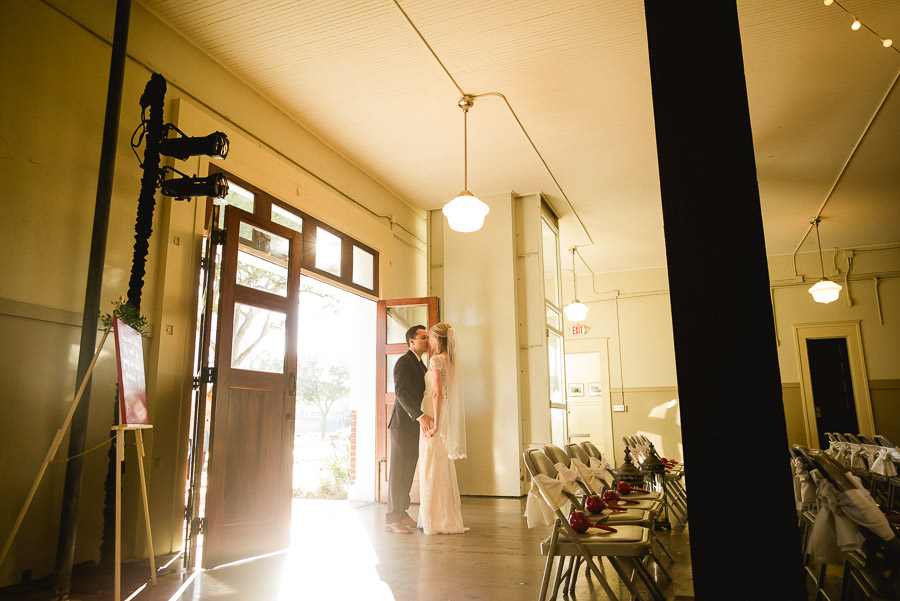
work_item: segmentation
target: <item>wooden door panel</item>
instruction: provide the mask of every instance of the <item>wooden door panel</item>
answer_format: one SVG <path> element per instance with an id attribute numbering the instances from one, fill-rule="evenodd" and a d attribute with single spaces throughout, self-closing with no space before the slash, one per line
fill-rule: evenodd
<path id="1" fill-rule="evenodd" d="M 226 242 L 224 247 L 216 356 L 216 377 L 213 394 L 207 501 L 207 524 L 202 564 L 206 568 L 282 549 L 290 544 L 295 387 L 301 241 L 300 234 L 227 207 L 226 212 Z M 256 255 L 277 265 L 287 264 L 286 296 L 237 284 L 237 250 L 249 247 Z M 265 237 L 271 235 L 280 248 L 289 247 L 288 254 L 266 255 Z M 247 339 L 239 330 L 245 326 L 259 338 Z M 242 362 L 240 356 L 244 349 L 256 354 Z M 252 233 L 253 239 L 242 239 L 239 232 L 243 229 Z M 263 281 L 267 273 L 264 268 L 256 283 Z M 237 320 L 238 307 L 248 310 Z M 232 346 L 240 344 L 236 355 Z"/>

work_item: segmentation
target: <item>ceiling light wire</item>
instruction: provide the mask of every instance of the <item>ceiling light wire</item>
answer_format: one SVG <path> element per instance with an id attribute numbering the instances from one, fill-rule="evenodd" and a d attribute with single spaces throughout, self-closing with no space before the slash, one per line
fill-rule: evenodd
<path id="1" fill-rule="evenodd" d="M 823 210 L 832 197 L 835 190 L 842 179 L 850 163 L 855 156 L 862 142 L 867 135 L 874 121 L 880 113 L 884 106 L 888 98 L 894 90 L 900 78 L 900 70 L 898 70 L 869 120 L 863 129 L 862 133 L 853 146 L 845 162 L 839 171 L 837 176 L 826 195 L 824 200 L 815 215 L 813 219 L 820 218 Z M 792 253 L 792 263 L 794 272 L 794 276 L 798 276 L 797 271 L 796 256 L 812 230 L 814 226 L 811 222 L 804 234 Z"/>
<path id="2" fill-rule="evenodd" d="M 468 94 L 463 90 L 408 15 L 400 5 L 398 0 L 391 0 L 402 14 L 423 43 L 438 63 L 461 95 L 463 99 L 467 98 L 472 99 L 485 96 L 496 96 L 502 99 L 545 168 L 585 233 L 590 243 L 595 243 L 583 221 L 545 160 L 506 97 L 500 92 L 491 92 L 479 94 Z"/>

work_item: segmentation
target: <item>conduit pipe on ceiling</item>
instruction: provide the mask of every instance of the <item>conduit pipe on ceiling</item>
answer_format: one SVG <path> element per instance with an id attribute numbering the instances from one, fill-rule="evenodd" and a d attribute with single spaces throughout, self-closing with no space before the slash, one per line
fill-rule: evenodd
<path id="1" fill-rule="evenodd" d="M 475 98 L 487 96 L 496 96 L 501 98 L 504 102 L 530 144 L 578 221 L 591 244 L 595 243 L 584 223 L 572 204 L 550 168 L 505 96 L 498 92 L 487 92 L 479 94 L 467 94 L 459 84 L 441 60 L 397 0 L 392 1 L 423 43 L 462 97 Z"/>
<path id="2" fill-rule="evenodd" d="M 171 88 L 177 90 L 190 100 L 209 112 L 250 139 L 303 172 L 355 206 L 368 213 L 375 218 L 389 220 L 392 231 L 395 224 L 421 244 L 426 245 L 426 241 L 419 238 L 417 234 L 394 219 L 393 214 L 380 214 L 310 169 L 266 140 L 253 133 L 251 127 L 242 125 L 198 96 L 198 94 L 170 81 L 168 83 Z M 79 21 L 73 16 L 56 6 L 50 7 L 95 37 L 100 43 L 111 45 L 109 40 L 90 27 Z M 139 59 L 134 55 L 126 54 L 127 58 L 150 73 L 154 72 L 152 65 Z M 376 182 L 393 196 L 405 204 L 398 194 L 381 182 Z"/>
<path id="3" fill-rule="evenodd" d="M 864 128 L 862 133 L 852 148 L 849 155 L 828 192 L 822 204 L 816 213 L 806 231 L 794 250 L 792 254 L 793 276 L 797 277 L 796 257 L 802 245 L 814 227 L 814 220 L 821 218 L 821 213 L 831 198 L 834 191 L 841 180 L 849 164 L 854 157 L 861 143 L 868 133 L 874 120 L 879 114 L 888 98 L 893 91 L 900 77 L 900 70 L 898 70 L 886 92 L 881 99 L 871 117 Z"/>

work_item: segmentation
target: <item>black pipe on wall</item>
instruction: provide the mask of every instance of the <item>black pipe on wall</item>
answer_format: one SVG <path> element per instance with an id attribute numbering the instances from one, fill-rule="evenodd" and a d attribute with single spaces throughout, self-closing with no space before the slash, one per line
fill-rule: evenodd
<path id="1" fill-rule="evenodd" d="M 116 14 L 101 153 L 84 305 L 76 388 L 80 385 L 95 352 L 102 285 L 117 146 L 118 128 L 121 109 L 127 44 L 131 5 L 131 0 L 117 0 Z M 73 458 L 67 463 L 54 575 L 52 598 L 62 601 L 68 600 L 74 559 L 77 520 L 82 481 L 83 459 L 80 455 L 84 450 L 89 412 L 91 386 L 89 381 L 85 389 L 83 398 L 72 418 L 68 455 Z"/>

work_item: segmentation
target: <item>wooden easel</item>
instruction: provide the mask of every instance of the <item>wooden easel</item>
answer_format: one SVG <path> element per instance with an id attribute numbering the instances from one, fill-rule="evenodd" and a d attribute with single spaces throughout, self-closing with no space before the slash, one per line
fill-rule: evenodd
<path id="1" fill-rule="evenodd" d="M 122 464 L 124 460 L 125 432 L 130 430 L 135 433 L 141 489 L 142 500 L 149 551 L 152 584 L 157 585 L 154 550 L 151 531 L 147 489 L 143 461 L 145 455 L 142 434 L 143 430 L 152 429 L 152 425 L 120 425 L 110 428 L 116 433 L 116 490 L 115 513 L 115 566 L 114 601 L 120 601 L 121 597 L 121 504 L 122 488 L 121 484 Z"/>
<path id="2" fill-rule="evenodd" d="M 112 427 L 116 434 L 116 456 L 115 553 L 115 601 L 120 601 L 121 597 L 121 465 L 124 460 L 124 433 L 129 430 L 135 431 L 143 507 L 149 548 L 152 584 L 157 584 L 154 552 L 150 524 L 148 498 L 143 461 L 145 455 L 142 434 L 143 430 L 153 428 L 148 424 L 125 424 Z M 57 432 L 8 538 L 0 554 L 0 565 L 4 561 L 46 470 L 59 448 L 68 429 L 101 352 L 112 327 L 107 327 L 84 376 L 71 406 L 62 426 Z M 116 351 L 119 374 L 120 394 L 126 395 L 123 377 L 123 367 L 125 367 L 127 375 L 144 382 L 142 355 L 139 345 L 135 351 L 137 356 L 132 365 L 137 371 L 129 373 L 128 366 L 123 366 L 123 358 L 118 337 Z M 126 419 L 126 414 L 122 410 L 120 419 Z M 114 329 L 122 327 L 118 319 Z M 132 329 L 131 336 L 140 336 Z M 147 400 L 144 396 L 144 410 Z"/>
<path id="3" fill-rule="evenodd" d="M 121 600 L 121 475 L 124 458 L 125 434 L 129 430 L 135 433 L 142 499 L 147 537 L 148 541 L 152 584 L 157 584 L 154 553 L 150 523 L 148 499 L 143 461 L 145 455 L 142 432 L 153 427 L 149 424 L 148 415 L 141 335 L 119 319 L 113 319 L 116 344 L 120 407 L 119 414 L 120 424 L 111 428 L 116 434 L 116 490 L 115 513 L 115 601 Z"/>

